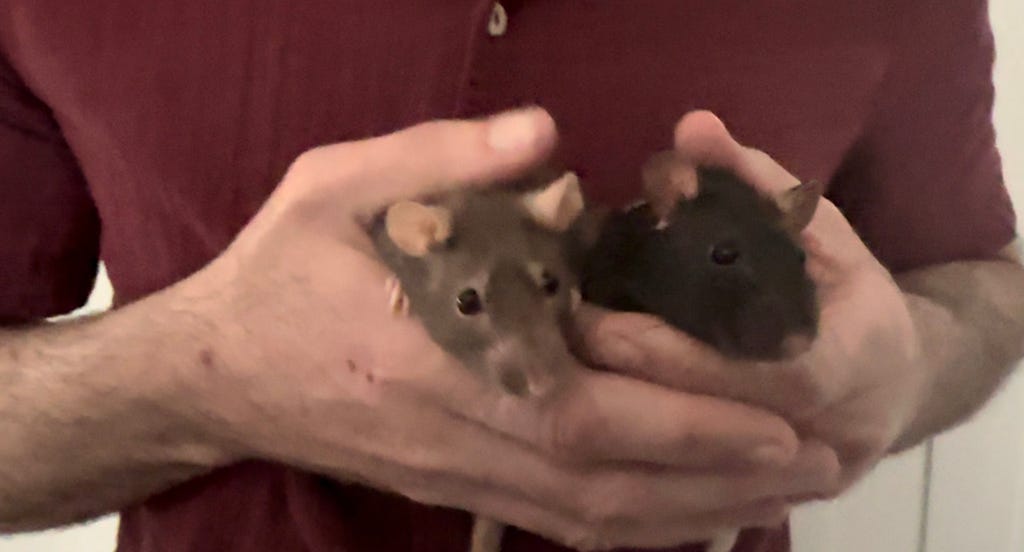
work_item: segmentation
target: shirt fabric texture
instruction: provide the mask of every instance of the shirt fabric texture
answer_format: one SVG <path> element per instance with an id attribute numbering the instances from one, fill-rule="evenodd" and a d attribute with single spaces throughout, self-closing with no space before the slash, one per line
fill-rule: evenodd
<path id="1" fill-rule="evenodd" d="M 893 271 L 993 254 L 1014 238 L 1015 217 L 1002 177 L 992 121 L 994 48 L 984 0 L 935 3 L 922 0 L 866 0 L 847 2 L 740 0 L 504 1 L 509 23 L 501 37 L 487 33 L 493 3 L 477 0 L 146 0 L 1 0 L 0 5 L 0 321 L 16 323 L 67 312 L 82 304 L 92 287 L 99 258 L 105 262 L 118 306 L 136 300 L 188 276 L 220 253 L 259 208 L 297 154 L 321 144 L 377 136 L 427 119 L 478 116 L 522 104 L 540 104 L 552 113 L 561 129 L 560 157 L 580 174 L 587 195 L 611 205 L 624 205 L 639 191 L 638 168 L 648 153 L 671 146 L 672 127 L 689 109 L 710 109 L 720 116 L 740 141 L 765 150 L 800 178 L 828 182 L 828 194 L 883 263 Z M 445 552 L 465 550 L 471 521 L 467 513 L 415 504 L 402 498 L 262 461 L 229 466 L 176 487 L 122 512 L 119 552 Z M 787 552 L 790 547 L 787 527 L 744 531 L 736 552 Z M 505 552 L 554 552 L 566 549 L 524 531 L 510 530 Z M 671 550 L 699 552 L 697 543 Z"/>

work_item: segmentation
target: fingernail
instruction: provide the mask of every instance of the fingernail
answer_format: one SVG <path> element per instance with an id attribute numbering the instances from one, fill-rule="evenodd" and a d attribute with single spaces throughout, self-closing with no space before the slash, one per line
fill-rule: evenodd
<path id="1" fill-rule="evenodd" d="M 539 135 L 539 128 L 536 108 L 516 111 L 499 115 L 491 120 L 487 140 L 489 146 L 496 151 L 509 152 L 524 149 L 535 143 Z"/>

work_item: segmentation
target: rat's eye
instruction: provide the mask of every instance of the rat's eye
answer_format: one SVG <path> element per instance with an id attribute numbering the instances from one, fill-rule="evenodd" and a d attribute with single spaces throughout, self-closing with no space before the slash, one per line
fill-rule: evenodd
<path id="1" fill-rule="evenodd" d="M 558 279 L 545 270 L 541 276 L 541 287 L 546 295 L 553 296 L 558 292 L 560 284 Z"/>
<path id="2" fill-rule="evenodd" d="M 471 316 L 478 314 L 483 310 L 483 305 L 478 293 L 475 289 L 469 288 L 459 293 L 456 300 L 456 305 L 460 313 L 464 315 Z"/>
<path id="3" fill-rule="evenodd" d="M 731 265 L 739 258 L 740 254 L 737 248 L 730 244 L 726 243 L 715 244 L 710 250 L 709 256 L 713 263 L 720 265 Z"/>

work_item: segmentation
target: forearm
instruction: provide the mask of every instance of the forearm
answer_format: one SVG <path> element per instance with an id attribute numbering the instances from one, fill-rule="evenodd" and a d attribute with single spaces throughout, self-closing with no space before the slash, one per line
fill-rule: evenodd
<path id="1" fill-rule="evenodd" d="M 1008 247 L 1005 260 L 951 263 L 898 275 L 897 280 L 906 294 L 923 344 L 924 364 L 929 384 L 916 417 L 893 447 L 894 452 L 906 449 L 965 420 L 979 410 L 998 389 L 1024 355 L 1024 269 Z"/>
<path id="2" fill-rule="evenodd" d="M 210 332 L 199 317 L 165 297 L 155 297 L 96 318 L 27 328 L 0 330 L 0 498 L 0 532 L 41 529 L 80 521 L 113 511 L 213 467 L 220 455 L 204 444 L 195 416 L 189 414 L 189 394 L 186 384 L 202 355 L 203 341 Z"/>

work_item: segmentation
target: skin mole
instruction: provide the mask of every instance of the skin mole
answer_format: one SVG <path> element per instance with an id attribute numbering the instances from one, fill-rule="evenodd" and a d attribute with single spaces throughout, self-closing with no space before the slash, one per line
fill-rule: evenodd
<path id="1" fill-rule="evenodd" d="M 214 356 L 211 350 L 205 348 L 200 351 L 199 355 L 199 359 L 201 366 L 208 370 L 213 370 L 215 367 L 215 361 Z"/>

